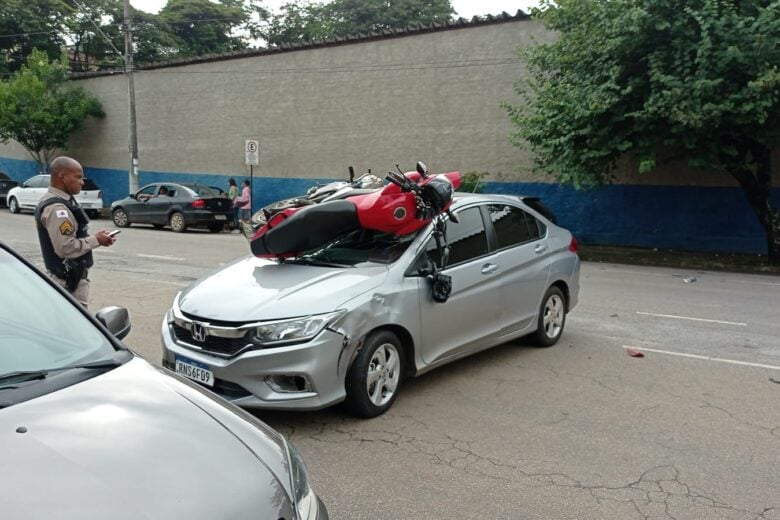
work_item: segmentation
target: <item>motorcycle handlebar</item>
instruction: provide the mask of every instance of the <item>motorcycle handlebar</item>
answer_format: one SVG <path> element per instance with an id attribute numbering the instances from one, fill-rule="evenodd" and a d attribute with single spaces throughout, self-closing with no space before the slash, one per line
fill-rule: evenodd
<path id="1" fill-rule="evenodd" d="M 415 193 L 419 193 L 420 189 L 418 185 L 406 178 L 406 177 L 391 171 L 387 175 L 386 179 L 390 182 L 399 186 L 402 190 L 407 191 L 414 191 Z"/>

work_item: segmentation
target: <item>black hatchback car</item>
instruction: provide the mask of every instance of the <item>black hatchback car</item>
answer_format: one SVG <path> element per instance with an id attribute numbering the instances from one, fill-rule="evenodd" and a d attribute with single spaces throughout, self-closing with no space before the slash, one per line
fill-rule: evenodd
<path id="1" fill-rule="evenodd" d="M 18 182 L 11 179 L 8 175 L 3 172 L 0 172 L 0 205 L 5 206 L 7 205 L 7 195 L 9 190 L 14 187 L 18 186 Z"/>
<path id="2" fill-rule="evenodd" d="M 161 228 L 167 225 L 175 232 L 183 232 L 189 227 L 206 227 L 212 232 L 220 232 L 232 218 L 233 210 L 231 201 L 217 188 L 204 185 L 179 183 L 154 183 L 143 187 L 137 192 L 124 199 L 115 202 L 111 205 L 113 222 L 118 227 L 126 227 L 132 224 L 151 224 L 156 227 Z"/>

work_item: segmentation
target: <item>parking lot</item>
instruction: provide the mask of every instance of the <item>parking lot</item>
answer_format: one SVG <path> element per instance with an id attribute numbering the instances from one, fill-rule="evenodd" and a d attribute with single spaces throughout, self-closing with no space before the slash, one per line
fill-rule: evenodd
<path id="1" fill-rule="evenodd" d="M 373 420 L 356 420 L 337 407 L 317 412 L 256 412 L 259 417 L 289 437 L 305 456 L 315 487 L 335 519 L 464 519 L 487 518 L 526 519 L 780 519 L 780 279 L 776 277 L 587 263 L 582 268 L 580 304 L 569 316 L 562 342 L 547 350 L 517 342 L 503 345 L 407 382 L 390 412 Z M 176 292 L 206 273 L 250 252 L 242 235 L 196 231 L 180 234 L 141 227 L 123 229 L 114 247 L 97 249 L 92 274 L 92 311 L 111 304 L 129 308 L 134 328 L 125 342 L 150 361 L 160 364 L 160 323 Z M 12 215 L 0 209 L 0 239 L 40 265 L 40 254 L 31 214 Z M 109 220 L 96 220 L 91 229 L 114 228 Z M 643 351 L 644 357 L 630 357 L 628 348 Z"/>

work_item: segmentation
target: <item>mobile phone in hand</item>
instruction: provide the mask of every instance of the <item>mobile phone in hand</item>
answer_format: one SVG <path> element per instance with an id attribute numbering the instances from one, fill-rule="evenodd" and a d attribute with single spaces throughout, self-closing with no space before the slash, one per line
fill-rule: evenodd
<path id="1" fill-rule="evenodd" d="M 121 230 L 115 230 L 108 233 L 107 232 L 107 236 L 111 237 L 112 238 L 121 232 Z"/>

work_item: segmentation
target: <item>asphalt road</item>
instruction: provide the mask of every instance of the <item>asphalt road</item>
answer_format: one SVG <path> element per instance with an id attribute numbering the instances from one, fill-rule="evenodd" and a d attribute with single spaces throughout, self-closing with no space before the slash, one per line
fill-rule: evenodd
<path id="1" fill-rule="evenodd" d="M 333 518 L 370 519 L 780 519 L 780 383 L 780 343 L 780 277 L 599 264 L 583 264 L 580 304 L 569 316 L 563 339 L 554 347 L 542 350 L 519 342 L 503 345 L 407 382 L 390 412 L 373 420 L 354 420 L 339 408 L 307 413 L 258 412 L 258 416 L 288 436 L 306 457 L 316 490 L 327 504 Z M 123 230 L 113 248 L 96 250 L 91 309 L 116 304 L 130 308 L 134 329 L 125 342 L 152 362 L 160 361 L 159 325 L 176 291 L 223 264 L 249 253 L 243 236 L 192 231 L 184 234 L 135 227 Z M 0 212 L 0 239 L 40 264 L 32 216 Z M 92 229 L 114 229 L 110 221 L 94 221 Z M 626 347 L 642 350 L 644 358 L 628 356 Z"/>

